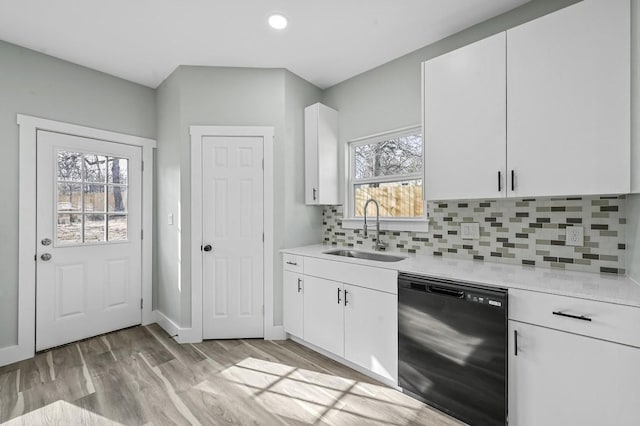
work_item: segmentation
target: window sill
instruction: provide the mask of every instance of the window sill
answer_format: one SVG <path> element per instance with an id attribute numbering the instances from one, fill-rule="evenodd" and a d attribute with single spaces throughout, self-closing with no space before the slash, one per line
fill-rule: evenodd
<path id="1" fill-rule="evenodd" d="M 380 229 L 384 231 L 395 231 L 418 232 L 428 232 L 428 220 L 424 219 L 384 219 L 380 218 Z M 360 218 L 343 218 L 342 223 L 342 228 L 347 229 L 363 229 L 364 220 Z M 372 229 L 371 225 L 375 226 L 375 217 L 372 221 L 368 218 L 369 231 Z"/>

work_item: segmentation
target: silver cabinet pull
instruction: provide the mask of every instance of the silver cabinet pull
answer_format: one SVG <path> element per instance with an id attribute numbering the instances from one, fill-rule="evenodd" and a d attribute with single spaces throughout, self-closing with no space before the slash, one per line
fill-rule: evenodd
<path id="1" fill-rule="evenodd" d="M 302 288 L 301 287 L 302 279 L 300 278 L 296 279 L 298 280 L 298 293 L 300 293 Z"/>
<path id="2" fill-rule="evenodd" d="M 297 263 L 295 262 L 287 261 L 286 264 L 290 265 L 297 266 Z"/>

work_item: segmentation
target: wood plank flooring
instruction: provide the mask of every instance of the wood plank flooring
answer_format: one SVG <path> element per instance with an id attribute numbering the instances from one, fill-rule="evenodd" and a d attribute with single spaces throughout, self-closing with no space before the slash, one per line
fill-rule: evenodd
<path id="1" fill-rule="evenodd" d="M 193 345 L 179 345 L 155 324 L 150 326 L 125 329 L 37 354 L 34 358 L 0 368 L 0 423 L 11 425 L 324 425 L 460 425 L 457 421 L 369 378 L 292 341 L 236 340 L 207 341 Z"/>

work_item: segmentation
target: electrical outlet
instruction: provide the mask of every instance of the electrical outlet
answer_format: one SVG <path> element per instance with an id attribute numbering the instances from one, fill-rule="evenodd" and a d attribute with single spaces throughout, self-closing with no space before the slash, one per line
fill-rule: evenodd
<path id="1" fill-rule="evenodd" d="M 584 246 L 584 228 L 581 226 L 571 226 L 566 228 L 566 246 Z"/>
<path id="2" fill-rule="evenodd" d="M 477 240 L 480 238 L 479 223 L 475 222 L 462 222 L 461 225 L 461 238 L 469 240 Z"/>

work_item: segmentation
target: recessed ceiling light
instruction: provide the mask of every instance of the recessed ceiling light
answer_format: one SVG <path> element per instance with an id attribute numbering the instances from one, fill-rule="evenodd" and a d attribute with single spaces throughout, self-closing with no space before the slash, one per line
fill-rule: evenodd
<path id="1" fill-rule="evenodd" d="M 269 16 L 268 21 L 269 25 L 273 28 L 279 30 L 286 28 L 286 27 L 288 23 L 287 18 L 280 14 L 271 14 L 273 15 Z"/>

